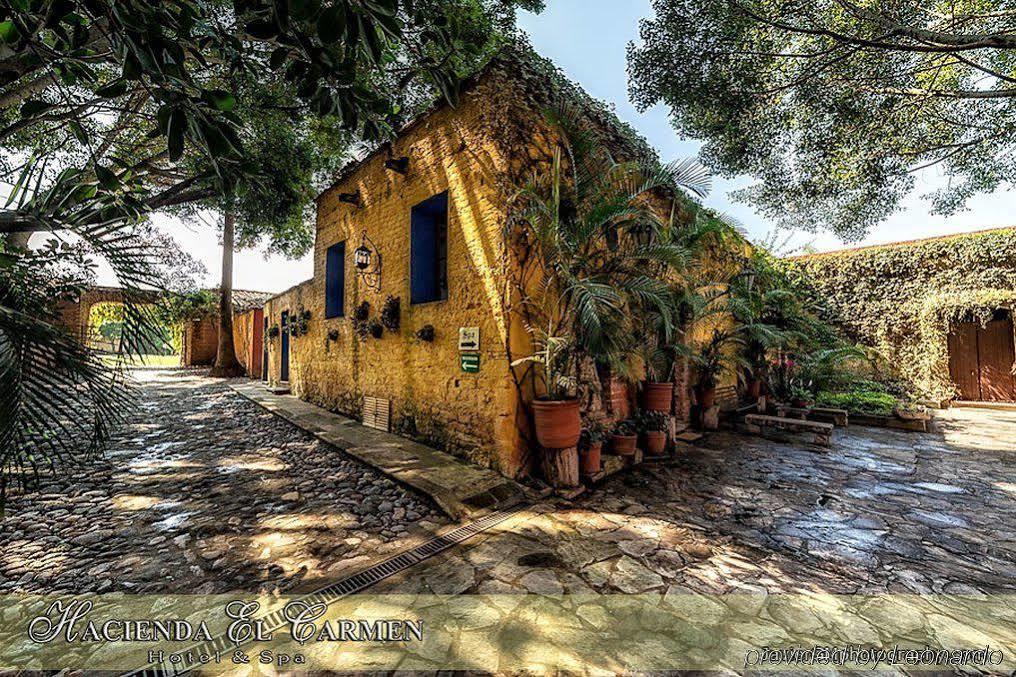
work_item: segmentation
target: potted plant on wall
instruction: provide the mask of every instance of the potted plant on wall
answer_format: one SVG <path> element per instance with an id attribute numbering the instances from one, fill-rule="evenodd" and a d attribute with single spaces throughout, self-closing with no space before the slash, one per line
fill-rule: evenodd
<path id="1" fill-rule="evenodd" d="M 601 470 L 602 445 L 606 437 L 606 431 L 602 422 L 594 421 L 588 423 L 582 431 L 579 446 L 580 472 L 585 475 L 594 475 Z"/>
<path id="2" fill-rule="evenodd" d="M 637 429 L 634 421 L 630 419 L 626 419 L 615 424 L 611 434 L 611 448 L 612 452 L 620 456 L 634 456 L 637 445 Z"/>
<path id="3" fill-rule="evenodd" d="M 802 409 L 810 407 L 813 403 L 814 397 L 810 389 L 803 383 L 798 382 L 791 385 L 789 393 L 789 398 L 791 406 Z"/>
<path id="4" fill-rule="evenodd" d="M 647 454 L 654 456 L 662 455 L 666 449 L 668 440 L 667 433 L 667 417 L 663 412 L 650 410 L 641 411 L 636 420 L 638 431 L 642 434 Z"/>

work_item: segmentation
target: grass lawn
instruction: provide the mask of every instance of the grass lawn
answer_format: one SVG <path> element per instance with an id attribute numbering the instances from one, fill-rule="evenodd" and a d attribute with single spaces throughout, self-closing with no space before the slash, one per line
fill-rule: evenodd
<path id="1" fill-rule="evenodd" d="M 175 367 L 180 366 L 180 355 L 142 355 L 140 358 L 136 357 L 128 362 L 128 365 L 142 367 Z M 101 359 L 110 364 L 114 364 L 117 359 L 115 355 L 103 355 Z"/>

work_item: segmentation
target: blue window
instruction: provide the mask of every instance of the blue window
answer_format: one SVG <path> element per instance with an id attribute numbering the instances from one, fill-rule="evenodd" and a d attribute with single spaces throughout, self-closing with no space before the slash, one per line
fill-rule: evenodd
<path id="1" fill-rule="evenodd" d="M 447 191 L 428 199 L 413 207 L 411 213 L 410 274 L 411 286 L 410 295 L 412 305 L 448 299 L 447 258 L 448 203 L 448 195 Z"/>
<path id="2" fill-rule="evenodd" d="M 346 243 L 344 241 L 333 245 L 327 249 L 325 272 L 325 318 L 344 317 L 345 267 L 345 255 Z"/>

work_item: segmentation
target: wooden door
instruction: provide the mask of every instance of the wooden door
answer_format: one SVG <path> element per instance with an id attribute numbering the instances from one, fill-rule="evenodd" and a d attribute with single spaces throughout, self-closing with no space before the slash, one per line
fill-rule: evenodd
<path id="1" fill-rule="evenodd" d="M 269 363 L 268 344 L 266 339 L 268 335 L 268 317 L 263 317 L 262 344 L 262 358 L 261 381 L 268 381 L 268 368 Z"/>
<path id="2" fill-rule="evenodd" d="M 993 320 L 985 326 L 978 329 L 978 354 L 980 369 L 980 381 L 981 399 L 985 401 L 1016 401 L 1016 387 L 1012 373 L 1014 358 L 1014 347 L 1013 326 L 1011 317 Z"/>
<path id="3" fill-rule="evenodd" d="M 965 322 L 954 326 L 949 338 L 950 373 L 953 381 L 959 389 L 959 398 L 963 400 L 979 401 L 981 399 L 977 342 L 978 324 L 971 322 Z"/>
<path id="4" fill-rule="evenodd" d="M 288 311 L 283 311 L 281 315 L 281 334 L 280 377 L 280 381 L 284 382 L 288 382 L 289 378 L 289 345 L 290 339 L 289 316 Z"/>
<path id="5" fill-rule="evenodd" d="M 998 313 L 993 320 L 983 326 L 974 322 L 967 322 L 956 325 L 949 337 L 950 373 L 960 392 L 960 399 L 979 401 L 1016 401 L 1016 381 L 1012 373 L 1016 352 L 1014 348 L 1013 321 L 1008 313 Z"/>

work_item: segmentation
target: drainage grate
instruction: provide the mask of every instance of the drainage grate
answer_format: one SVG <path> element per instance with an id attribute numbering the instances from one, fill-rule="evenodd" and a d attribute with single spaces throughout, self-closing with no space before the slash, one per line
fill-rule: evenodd
<path id="1" fill-rule="evenodd" d="M 468 524 L 458 527 L 453 530 L 341 580 L 331 584 L 300 599 L 311 604 L 331 604 L 342 598 L 365 589 L 393 575 L 409 568 L 506 520 L 525 506 L 518 505 L 505 510 L 493 512 Z M 166 663 L 126 673 L 123 677 L 166 677 L 185 674 L 201 665 L 185 660 L 177 664 Z M 194 647 L 188 652 L 195 656 L 234 649 L 225 637 L 221 637 Z M 277 631 L 285 625 L 282 609 L 278 609 L 264 617 L 265 625 L 269 631 Z M 180 652 L 185 657 L 188 651 Z"/>

